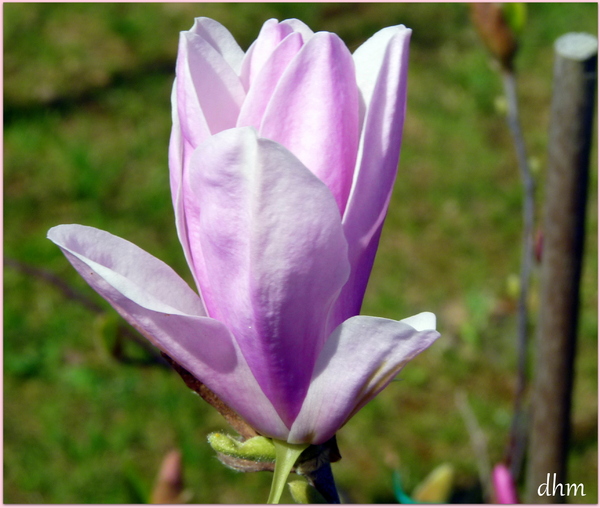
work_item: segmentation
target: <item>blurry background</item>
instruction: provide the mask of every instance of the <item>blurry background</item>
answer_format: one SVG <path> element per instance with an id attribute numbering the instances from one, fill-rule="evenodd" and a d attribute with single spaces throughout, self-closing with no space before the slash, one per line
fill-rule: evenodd
<path id="1" fill-rule="evenodd" d="M 264 503 L 270 486 L 271 473 L 239 474 L 222 467 L 206 441 L 206 433 L 228 428 L 216 411 L 190 393 L 176 373 L 152 363 L 152 355 L 115 332 L 121 323 L 113 310 L 84 284 L 56 246 L 44 238 L 48 229 L 56 224 L 79 223 L 104 229 L 133 242 L 175 268 L 188 282 L 192 281 L 176 236 L 168 182 L 167 151 L 170 128 L 170 97 L 179 31 L 189 29 L 195 16 L 211 16 L 225 25 L 246 50 L 267 18 L 298 17 L 314 29 L 338 32 L 352 50 L 384 26 L 402 23 L 412 28 L 408 107 L 399 174 L 362 313 L 399 319 L 427 309 L 437 313 L 441 340 L 410 364 L 394 382 L 337 434 L 343 460 L 333 466 L 338 485 L 351 501 L 362 503 L 393 502 L 392 472 L 398 470 L 408 493 L 436 466 L 449 462 L 456 470 L 456 491 L 477 493 L 478 459 L 457 400 L 463 392 L 486 440 L 491 464 L 501 460 L 508 437 L 515 380 L 515 279 L 520 267 L 521 185 L 510 135 L 505 122 L 500 78 L 470 24 L 468 6 L 461 4 L 4 4 L 4 501 L 8 503 L 130 503 L 147 501 L 163 456 L 173 447 L 182 450 L 185 480 L 195 503 Z M 597 4 L 529 4 L 527 26 L 516 61 L 524 130 L 538 185 L 538 211 L 543 197 L 554 39 L 568 31 L 597 32 Z M 584 483 L 586 495 L 570 501 L 597 502 L 597 170 L 592 170 L 573 419 L 574 433 L 570 457 L 570 482 Z M 36 269 L 49 271 L 100 307 L 98 312 L 61 290 Z M 537 316 L 535 290 L 532 315 Z"/>

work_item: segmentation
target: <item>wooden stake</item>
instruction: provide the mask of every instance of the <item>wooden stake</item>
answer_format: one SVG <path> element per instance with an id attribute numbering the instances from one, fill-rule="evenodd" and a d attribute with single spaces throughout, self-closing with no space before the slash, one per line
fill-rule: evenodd
<path id="1" fill-rule="evenodd" d="M 526 497 L 528 503 L 549 503 L 564 502 L 567 476 L 566 467 L 570 427 L 570 419 L 579 300 L 579 290 L 584 240 L 584 229 L 597 67 L 597 38 L 589 34 L 571 33 L 558 38 L 555 44 L 554 85 L 550 131 L 549 156 L 545 201 L 542 270 L 541 307 L 536 337 L 535 368 L 532 396 L 532 411 Z M 563 485 L 562 489 L 553 487 Z"/>

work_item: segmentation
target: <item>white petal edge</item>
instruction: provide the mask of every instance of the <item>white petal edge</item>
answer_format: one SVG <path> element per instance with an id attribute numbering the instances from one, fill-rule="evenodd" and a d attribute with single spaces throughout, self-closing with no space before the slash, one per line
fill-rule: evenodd
<path id="1" fill-rule="evenodd" d="M 407 324 L 413 328 L 418 331 L 431 330 L 436 330 L 436 317 L 434 313 L 430 312 L 423 312 L 416 315 L 401 320 L 399 321 Z"/>

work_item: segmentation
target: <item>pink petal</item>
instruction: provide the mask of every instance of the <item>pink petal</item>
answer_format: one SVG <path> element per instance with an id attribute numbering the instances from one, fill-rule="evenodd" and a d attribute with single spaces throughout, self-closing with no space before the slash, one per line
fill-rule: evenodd
<path id="1" fill-rule="evenodd" d="M 178 112 L 177 101 L 177 81 L 175 81 L 173 86 L 171 98 L 172 104 L 172 124 L 168 155 L 169 159 L 170 179 L 171 192 L 175 216 L 176 229 L 186 257 L 188 264 L 191 264 L 191 257 L 185 222 L 185 217 L 182 200 L 181 184 L 184 170 L 184 163 L 188 159 L 191 148 L 189 142 L 184 139 L 182 135 Z"/>
<path id="2" fill-rule="evenodd" d="M 173 123 L 169 146 L 169 157 L 170 179 L 171 192 L 175 216 L 175 222 L 179 240 L 183 248 L 186 260 L 189 266 L 193 267 L 193 259 L 187 231 L 187 226 L 185 214 L 184 199 L 182 183 L 183 176 L 189 166 L 189 162 L 193 149 L 192 145 L 183 137 L 179 121 L 177 102 L 177 82 L 175 81 L 172 93 L 172 119 Z M 196 276 L 196 271 L 192 270 L 196 285 L 199 290 L 200 286 Z M 203 298 L 201 292 L 199 297 Z M 202 261 L 198 259 L 198 264 Z"/>
<path id="3" fill-rule="evenodd" d="M 292 33 L 277 45 L 263 63 L 260 68 L 260 72 L 255 73 L 251 81 L 246 98 L 242 106 L 238 120 L 237 126 L 252 126 L 259 128 L 267 106 L 282 75 L 293 58 L 303 46 L 301 34 L 297 33 Z"/>
<path id="4" fill-rule="evenodd" d="M 244 52 L 237 43 L 232 35 L 223 25 L 212 19 L 204 17 L 195 18 L 194 26 L 189 31 L 200 36 L 214 48 L 234 71 L 235 73 L 239 75 L 244 57 Z"/>
<path id="5" fill-rule="evenodd" d="M 302 163 L 327 185 L 336 200 L 341 214 L 345 209 L 355 167 L 359 130 L 358 122 L 359 106 L 354 67 L 351 55 L 342 41 L 334 34 L 321 32 L 315 34 L 302 48 L 284 72 L 267 108 L 259 131 L 261 136 L 281 143 L 299 158 Z"/>
<path id="6" fill-rule="evenodd" d="M 201 300 L 171 268 L 133 244 L 103 231 L 80 225 L 64 225 L 51 228 L 47 237 L 57 244 L 82 277 L 131 324 L 156 346 L 174 359 L 221 397 L 224 402 L 237 412 L 261 433 L 284 440 L 288 431 L 259 387 L 233 337 L 224 325 L 206 316 Z"/>
<path id="7" fill-rule="evenodd" d="M 245 96 L 245 91 L 235 71 L 218 50 L 202 37 L 192 32 L 181 32 L 176 69 L 177 81 L 177 106 L 183 137 L 195 148 L 210 135 L 235 126 L 241 105 Z"/>
<path id="8" fill-rule="evenodd" d="M 435 329 L 435 316 L 429 312 L 401 321 L 364 316 L 357 316 L 349 319 L 336 328 L 326 342 L 316 363 L 310 387 L 300 413 L 291 428 L 288 442 L 295 443 L 308 442 L 318 444 L 327 440 L 354 414 L 386 386 L 394 378 L 407 362 L 432 344 L 440 335 Z M 416 330 L 409 323 L 419 326 Z"/>
<path id="9" fill-rule="evenodd" d="M 206 18 L 197 18 L 191 30 L 181 33 L 177 63 L 177 75 L 172 94 L 172 118 L 173 122 L 169 150 L 170 183 L 178 235 L 188 262 L 191 267 L 192 259 L 185 217 L 184 200 L 181 189 L 181 182 L 189 164 L 189 160 L 194 149 L 213 133 L 235 126 L 240 106 L 243 101 L 245 93 L 236 73 L 241 67 L 243 53 L 229 32 L 216 21 Z"/>
<path id="10" fill-rule="evenodd" d="M 173 202 L 174 206 L 175 205 L 181 183 L 183 172 L 184 150 L 184 142 L 180 126 L 177 99 L 177 80 L 175 80 L 173 86 L 171 95 L 172 111 L 172 126 L 168 152 L 170 173 L 170 184 Z"/>
<path id="11" fill-rule="evenodd" d="M 294 18 L 284 20 L 279 24 L 286 25 L 292 28 L 294 32 L 301 34 L 302 38 L 305 43 L 315 34 L 304 22 Z"/>
<path id="12" fill-rule="evenodd" d="M 269 140 L 259 139 L 253 128 L 237 128 L 217 134 L 195 152 L 191 162 L 189 180 L 185 182 L 187 226 L 197 274 L 209 315 L 226 324 L 235 336 L 254 375 L 284 421 L 289 424 L 296 416 L 308 387 L 314 361 L 325 339 L 328 314 L 348 274 L 347 249 L 337 208 L 329 190 L 285 148 Z M 203 264 L 195 263 L 200 257 Z"/>
<path id="13" fill-rule="evenodd" d="M 357 81 L 365 107 L 357 166 L 351 192 L 343 219 L 344 229 L 349 242 L 352 271 L 349 281 L 342 292 L 337 310 L 337 322 L 341 322 L 351 316 L 359 313 L 367 283 L 372 267 L 397 170 L 405 111 L 408 56 L 408 47 L 411 31 L 402 26 L 382 29 L 357 49 L 353 56 L 356 67 Z"/>
<path id="14" fill-rule="evenodd" d="M 296 33 L 300 36 L 301 42 L 305 42 L 312 37 L 313 33 L 311 29 L 301 21 L 294 19 L 286 20 L 280 23 L 275 19 L 269 19 L 263 25 L 258 37 L 252 44 L 246 53 L 241 68 L 240 78 L 246 90 L 249 90 L 250 85 L 261 71 L 263 66 L 280 43 L 291 34 Z"/>
<path id="15" fill-rule="evenodd" d="M 169 150 L 169 154 L 171 174 L 171 187 L 173 198 L 175 204 L 183 171 L 183 161 L 187 159 L 194 147 L 211 134 L 210 130 L 203 113 L 196 92 L 189 66 L 188 58 L 189 42 L 187 36 L 181 36 L 180 41 L 180 47 L 181 53 L 178 57 L 178 72 L 181 76 L 182 86 L 178 87 L 178 79 L 175 80 L 171 96 L 173 125 Z M 218 63 L 217 73 L 222 72 L 228 75 L 233 84 L 233 88 L 237 88 L 235 81 L 226 67 L 230 66 L 234 73 L 239 73 L 244 53 L 228 30 L 217 21 L 207 18 L 196 18 L 193 27 L 186 34 L 195 34 L 201 38 L 207 43 L 221 56 L 224 61 Z M 186 125 L 187 136 L 183 137 L 182 128 L 179 119 L 178 93 L 181 93 L 183 120 Z M 205 49 L 214 61 L 220 60 L 210 50 Z M 195 121 L 190 122 L 188 116 L 194 117 Z"/>
<path id="16" fill-rule="evenodd" d="M 284 39 L 293 32 L 293 28 L 288 25 L 281 24 L 275 19 L 269 19 L 263 25 L 257 38 L 251 45 L 245 55 L 241 68 L 240 78 L 246 90 L 248 90 L 251 82 L 253 82 L 265 63 L 270 57 L 273 52 Z"/>

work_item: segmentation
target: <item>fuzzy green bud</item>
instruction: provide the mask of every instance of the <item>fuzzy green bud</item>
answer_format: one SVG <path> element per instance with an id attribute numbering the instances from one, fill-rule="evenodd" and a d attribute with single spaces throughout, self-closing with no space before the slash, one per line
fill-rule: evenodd
<path id="1" fill-rule="evenodd" d="M 275 448 L 271 439 L 261 436 L 252 437 L 243 442 L 227 434 L 215 432 L 208 435 L 208 441 L 211 446 L 216 452 L 229 456 L 241 459 L 257 462 L 275 462 Z"/>

